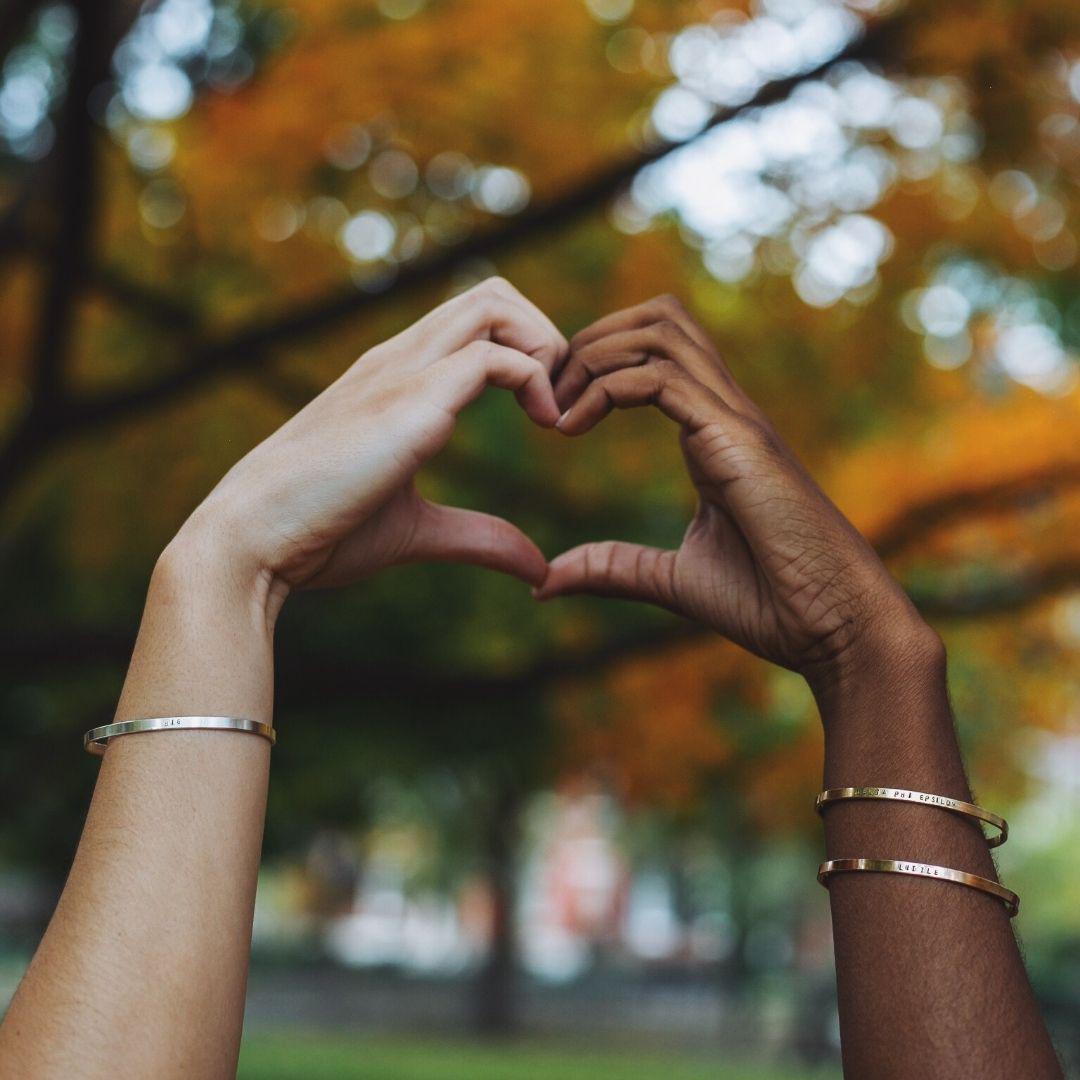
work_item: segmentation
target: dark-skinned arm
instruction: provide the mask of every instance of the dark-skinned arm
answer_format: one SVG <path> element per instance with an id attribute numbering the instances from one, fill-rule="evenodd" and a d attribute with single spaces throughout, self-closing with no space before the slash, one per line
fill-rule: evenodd
<path id="1" fill-rule="evenodd" d="M 702 329 L 673 298 L 664 297 L 604 318 L 578 335 L 555 386 L 565 435 L 583 435 L 613 409 L 652 405 L 675 422 L 700 505 L 677 551 L 613 541 L 587 544 L 555 558 L 539 597 L 586 593 L 643 599 L 704 623 L 748 650 L 806 676 L 818 703 L 825 731 L 825 787 L 892 786 L 971 800 L 947 697 L 945 656 L 941 641 L 922 619 L 862 536 L 823 494 L 757 406 L 745 394 Z M 935 880 L 863 872 L 834 875 L 830 881 L 845 1076 L 869 1080 L 925 1080 L 932 1077 L 989 1080 L 1039 1080 L 1062 1076 L 1002 902 L 983 892 Z M 936 864 L 995 879 L 986 840 L 971 822 L 932 806 L 852 800 L 824 809 L 827 856 L 898 859 Z"/>

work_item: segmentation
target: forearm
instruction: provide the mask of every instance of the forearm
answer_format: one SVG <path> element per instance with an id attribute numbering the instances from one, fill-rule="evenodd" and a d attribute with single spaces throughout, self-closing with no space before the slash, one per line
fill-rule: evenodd
<path id="1" fill-rule="evenodd" d="M 814 483 L 760 409 L 746 395 L 701 327 L 669 296 L 603 318 L 576 336 L 555 388 L 563 434 L 583 435 L 613 408 L 653 405 L 680 425 L 680 444 L 699 495 L 698 510 L 676 551 L 611 541 L 582 545 L 553 560 L 540 598 L 583 592 L 645 599 L 703 622 L 756 654 L 809 675 L 827 732 L 825 787 L 892 786 L 970 800 L 947 700 L 942 649 L 866 542 Z M 1014 1080 L 1061 1076 L 1000 900 L 961 885 L 888 873 L 850 872 L 829 877 L 835 932 L 843 1054 L 847 1075 L 862 1080 L 952 1077 Z M 872 858 L 938 864 L 986 877 L 994 876 L 986 842 L 970 823 L 941 810 L 913 803 L 849 801 L 824 809 L 829 858 Z"/>
<path id="2" fill-rule="evenodd" d="M 830 879 L 845 1074 L 855 1078 L 977 1077 L 981 1080 L 1057 1077 L 1061 1073 L 1036 1004 L 1004 905 L 993 897 L 959 885 L 889 874 L 845 873 Z M 825 729 L 825 787 L 893 786 L 971 801 L 947 697 L 944 653 L 934 636 L 915 628 L 891 648 L 851 666 L 844 676 L 816 689 Z M 923 805 L 878 801 L 851 801 L 830 805 L 824 813 L 828 858 L 859 857 L 907 860 L 945 866 L 996 879 L 988 846 L 973 823 L 954 814 Z"/>
<path id="3" fill-rule="evenodd" d="M 552 322 L 506 281 L 494 278 L 456 297 L 395 338 L 378 346 L 231 469 L 195 513 L 158 566 L 117 718 L 222 713 L 267 722 L 272 709 L 272 623 L 289 589 L 349 584 L 392 564 L 433 560 L 464 562 L 508 572 L 536 586 L 548 571 L 542 552 L 518 529 L 498 517 L 427 502 L 415 490 L 415 473 L 449 441 L 457 414 L 489 385 L 512 390 L 533 421 L 550 428 L 560 416 L 549 378 L 568 346 Z M 266 796 L 269 746 L 265 739 L 243 733 L 166 731 L 122 736 L 109 745 L 76 859 L 56 913 L 0 1032 L 0 1074 L 23 1077 L 64 1076 L 212 1077 L 233 1075 L 239 1045 L 255 886 Z"/>
<path id="4" fill-rule="evenodd" d="M 254 897 L 265 807 L 270 746 L 266 739 L 243 733 L 178 731 L 131 735 L 113 740 L 105 755 L 79 848 L 57 910 L 0 1031 L 0 1058 L 4 1074 L 27 1077 L 82 1076 L 224 1077 L 234 1074 L 241 1029 Z M 272 702 L 272 644 L 262 596 L 247 583 L 217 569 L 209 554 L 173 547 L 155 570 L 135 650 L 116 718 L 215 713 L 269 721 Z"/>

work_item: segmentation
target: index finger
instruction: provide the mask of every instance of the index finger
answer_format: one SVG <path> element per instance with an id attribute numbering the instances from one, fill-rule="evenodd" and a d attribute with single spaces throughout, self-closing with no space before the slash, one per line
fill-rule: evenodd
<path id="1" fill-rule="evenodd" d="M 663 294 L 652 298 L 640 304 L 619 310 L 603 317 L 583 329 L 572 339 L 571 348 L 575 351 L 601 338 L 612 334 L 636 329 L 665 320 L 676 323 L 697 345 L 719 360 L 716 348 L 705 332 L 677 298 L 670 294 Z"/>
<path id="2" fill-rule="evenodd" d="M 476 340 L 487 340 L 511 348 L 539 360 L 550 374 L 564 361 L 569 351 L 569 343 L 546 314 L 503 278 L 492 277 L 439 306 L 401 335 L 402 343 L 414 348 L 421 366 L 434 362 Z"/>
<path id="3" fill-rule="evenodd" d="M 585 348 L 614 335 L 642 329 L 654 324 L 673 323 L 704 355 L 704 359 L 712 371 L 706 376 L 698 375 L 713 391 L 721 392 L 732 406 L 755 418 L 764 419 L 762 412 L 737 381 L 715 345 L 702 327 L 677 298 L 670 294 L 663 294 L 638 305 L 620 310 L 598 320 L 575 335 L 571 342 L 571 352 L 574 357 Z"/>

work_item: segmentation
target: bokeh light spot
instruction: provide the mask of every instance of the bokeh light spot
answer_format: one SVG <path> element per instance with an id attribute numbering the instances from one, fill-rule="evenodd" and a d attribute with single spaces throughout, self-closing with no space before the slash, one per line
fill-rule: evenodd
<path id="1" fill-rule="evenodd" d="M 255 228 L 260 237 L 271 242 L 283 242 L 295 234 L 304 222 L 304 208 L 287 199 L 277 198 L 267 198 L 260 205 L 255 216 Z"/>
<path id="2" fill-rule="evenodd" d="M 420 13 L 426 5 L 426 0 L 378 0 L 378 9 L 385 17 L 395 20 L 406 20 Z"/>
<path id="3" fill-rule="evenodd" d="M 362 262 L 373 261 L 386 257 L 392 250 L 396 237 L 396 229 L 392 220 L 385 214 L 372 210 L 365 210 L 349 219 L 341 230 L 340 238 L 343 248 L 354 260 Z"/>
<path id="4" fill-rule="evenodd" d="M 429 161 L 425 171 L 425 182 L 433 194 L 443 199 L 456 199 L 464 197 L 470 191 L 474 169 L 469 159 L 464 154 L 448 151 L 436 155 Z"/>
<path id="5" fill-rule="evenodd" d="M 416 188 L 419 178 L 419 172 L 415 162 L 408 154 L 401 150 L 389 149 L 380 153 L 372 160 L 369 170 L 369 179 L 374 190 L 386 199 L 398 199 L 411 194 Z"/>
<path id="6" fill-rule="evenodd" d="M 617 23 L 626 19 L 632 12 L 634 5 L 634 0 L 586 0 L 586 5 L 591 14 L 599 21 L 608 24 Z"/>
<path id="7" fill-rule="evenodd" d="M 345 171 L 353 170 L 364 164 L 370 154 L 372 142 L 370 135 L 364 127 L 358 124 L 345 123 L 337 125 L 329 132 L 324 143 L 323 152 L 328 162 L 338 169 Z"/>
<path id="8" fill-rule="evenodd" d="M 530 186 L 524 175 L 518 170 L 500 166 L 485 166 L 476 171 L 473 186 L 473 201 L 480 208 L 494 214 L 509 215 L 519 212 L 527 205 L 531 194 Z"/>
<path id="9" fill-rule="evenodd" d="M 126 144 L 129 159 L 135 167 L 145 172 L 153 172 L 165 168 L 173 159 L 176 147 L 175 137 L 169 132 L 153 126 L 136 126 L 128 132 Z"/>
<path id="10" fill-rule="evenodd" d="M 186 200 L 182 192 L 173 180 L 162 178 L 149 182 L 141 193 L 138 202 L 139 212 L 144 222 L 153 229 L 162 230 L 168 229 L 179 223 L 186 211 Z"/>
<path id="11" fill-rule="evenodd" d="M 125 105 L 134 116 L 149 120 L 170 120 L 177 119 L 188 111 L 193 101 L 193 88 L 187 75 L 176 65 L 168 62 L 155 62 L 138 67 L 124 82 L 123 97 Z"/>

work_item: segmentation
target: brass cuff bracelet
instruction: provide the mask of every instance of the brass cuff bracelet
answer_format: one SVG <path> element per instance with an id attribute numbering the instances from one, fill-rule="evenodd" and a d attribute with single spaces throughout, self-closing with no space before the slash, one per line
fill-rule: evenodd
<path id="1" fill-rule="evenodd" d="M 1003 902 L 1011 919 L 1018 914 L 1020 901 L 1016 894 L 990 879 L 937 865 L 903 861 L 855 858 L 824 861 L 818 870 L 818 881 L 827 888 L 827 880 L 830 875 L 840 872 L 863 871 L 886 873 L 894 873 L 955 883 L 990 894 Z"/>
<path id="2" fill-rule="evenodd" d="M 276 741 L 276 732 L 270 724 L 247 719 L 219 716 L 172 716 L 131 720 L 99 726 L 86 732 L 83 738 L 84 749 L 90 753 L 99 756 L 103 755 L 109 740 L 115 737 L 130 734 L 168 730 L 222 730 L 252 733 L 268 739 L 272 746 Z"/>
<path id="3" fill-rule="evenodd" d="M 1008 825 L 1005 819 L 974 804 L 944 796 L 933 794 L 889 787 L 846 787 L 823 790 L 815 799 L 815 808 L 820 815 L 827 805 L 846 800 L 884 800 L 914 803 L 938 808 L 985 823 L 999 830 L 996 836 L 987 837 L 987 845 L 992 848 L 1003 844 L 1008 836 Z"/>

